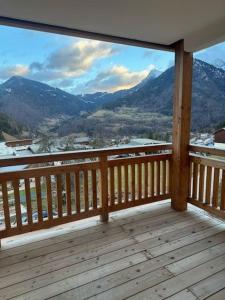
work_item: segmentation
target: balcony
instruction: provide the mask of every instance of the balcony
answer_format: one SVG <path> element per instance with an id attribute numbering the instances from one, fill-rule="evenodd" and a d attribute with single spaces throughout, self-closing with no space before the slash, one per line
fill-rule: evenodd
<path id="1" fill-rule="evenodd" d="M 45 299 L 49 298 L 60 299 L 163 299 L 167 298 L 172 299 L 223 299 L 225 292 L 224 276 L 225 272 L 225 224 L 218 219 L 210 216 L 209 212 L 220 218 L 225 218 L 225 167 L 223 151 L 202 147 L 190 146 L 189 162 L 190 160 L 188 211 L 177 212 L 171 208 L 171 187 L 173 172 L 171 166 L 172 155 L 171 144 L 118 149 L 110 149 L 42 155 L 1 160 L 1 166 L 18 165 L 31 165 L 28 169 L 1 173 L 0 177 L 2 189 L 1 198 L 4 214 L 4 222 L 1 227 L 2 249 L 0 255 L 0 299 Z M 53 162 L 61 162 L 61 165 L 54 166 Z M 13 215 L 11 206 L 16 207 Z"/>
<path id="2" fill-rule="evenodd" d="M 43 6 L 37 1 L 15 1 L 7 0 L 1 8 L 0 24 L 4 25 L 116 43 L 173 52 L 175 57 L 175 77 L 173 107 L 172 145 L 167 144 L 123 149 L 110 149 L 42 155 L 0 160 L 0 167 L 28 165 L 28 169 L 0 173 L 0 197 L 1 211 L 0 237 L 2 244 L 0 255 L 0 299 L 154 299 L 186 300 L 201 299 L 220 300 L 225 298 L 225 224 L 220 220 L 225 219 L 225 152 L 209 148 L 189 145 L 191 126 L 192 78 L 193 53 L 224 40 L 224 0 L 217 4 L 209 0 L 200 1 L 137 1 L 97 1 L 92 5 L 86 1 L 46 1 Z"/>

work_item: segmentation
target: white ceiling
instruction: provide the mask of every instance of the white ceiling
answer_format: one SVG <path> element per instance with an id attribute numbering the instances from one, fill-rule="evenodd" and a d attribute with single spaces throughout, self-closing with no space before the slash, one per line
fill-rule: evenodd
<path id="1" fill-rule="evenodd" d="M 71 28 L 140 40 L 168 45 L 184 38 L 186 51 L 196 51 L 217 43 L 225 41 L 225 0 L 0 0 L 0 15 L 2 16 L 32 21 Z"/>

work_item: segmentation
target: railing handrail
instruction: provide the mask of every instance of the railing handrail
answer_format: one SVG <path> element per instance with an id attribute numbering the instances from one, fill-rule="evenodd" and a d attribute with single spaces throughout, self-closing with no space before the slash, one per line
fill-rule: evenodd
<path id="1" fill-rule="evenodd" d="M 122 148 L 109 148 L 89 150 L 74 151 L 66 152 L 53 153 L 43 154 L 36 154 L 31 156 L 11 157 L 0 159 L 0 167 L 20 165 L 33 164 L 51 162 L 55 161 L 72 160 L 90 158 L 102 156 L 110 156 L 122 154 L 135 153 L 142 152 L 168 150 L 172 150 L 172 143 L 163 143 L 165 144 L 150 145 L 138 146 Z"/>
<path id="2" fill-rule="evenodd" d="M 204 146 L 191 145 L 193 144 L 189 145 L 189 151 L 203 153 L 209 154 L 217 156 L 225 157 L 225 150 L 220 149 L 216 148 L 215 148 Z"/>

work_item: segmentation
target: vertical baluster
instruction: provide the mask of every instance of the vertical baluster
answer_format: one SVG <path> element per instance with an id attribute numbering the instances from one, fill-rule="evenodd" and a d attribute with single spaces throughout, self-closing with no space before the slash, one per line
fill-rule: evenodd
<path id="1" fill-rule="evenodd" d="M 204 190 L 205 174 L 205 167 L 204 165 L 200 165 L 199 186 L 199 201 L 202 202 L 203 202 Z"/>
<path id="2" fill-rule="evenodd" d="M 2 192 L 3 206 L 4 214 L 5 226 L 6 230 L 11 228 L 10 213 L 9 209 L 8 196 L 7 182 L 3 182 L 2 185 Z"/>
<path id="3" fill-rule="evenodd" d="M 213 191 L 212 206 L 216 208 L 218 207 L 218 195 L 219 179 L 219 170 L 218 168 L 214 168 L 214 178 L 213 187 Z"/>
<path id="4" fill-rule="evenodd" d="M 119 204 L 122 203 L 122 191 L 121 176 L 121 167 L 119 164 L 117 167 L 117 190 L 118 202 Z"/>
<path id="5" fill-rule="evenodd" d="M 19 182 L 19 181 L 20 180 L 14 180 L 13 183 L 14 193 L 15 203 L 16 219 L 17 226 L 20 230 L 22 226 L 22 224 L 21 210 L 20 199 Z"/>
<path id="6" fill-rule="evenodd" d="M 124 171 L 125 185 L 125 203 L 128 203 L 129 196 L 128 193 L 129 193 L 128 188 L 128 165 L 125 165 L 124 167 Z"/>
<path id="7" fill-rule="evenodd" d="M 161 174 L 160 169 L 160 161 L 157 161 L 156 163 L 157 177 L 157 194 L 159 197 L 160 193 L 160 184 L 161 178 L 160 180 L 161 175 L 160 172 Z"/>
<path id="8" fill-rule="evenodd" d="M 75 185 L 74 190 L 76 202 L 76 213 L 80 213 L 80 176 L 79 171 L 75 173 Z"/>
<path id="9" fill-rule="evenodd" d="M 85 211 L 89 211 L 89 202 L 88 187 L 88 171 L 86 170 L 84 170 L 83 182 L 84 186 L 84 195 L 85 207 Z"/>
<path id="10" fill-rule="evenodd" d="M 136 199 L 135 194 L 135 164 L 132 164 L 131 167 L 131 187 L 132 197 L 132 201 L 135 201 L 135 197 Z"/>
<path id="11" fill-rule="evenodd" d="M 38 222 L 42 222 L 43 221 L 42 210 L 42 203 L 41 190 L 40 177 L 36 177 L 35 180 L 36 193 L 37 201 L 38 218 Z"/>
<path id="12" fill-rule="evenodd" d="M 138 199 L 141 200 L 142 198 L 142 165 L 140 162 L 138 165 Z"/>
<path id="13" fill-rule="evenodd" d="M 212 177 L 212 167 L 208 166 L 207 169 L 206 185 L 206 198 L 205 196 L 206 200 L 205 203 L 208 204 L 212 203 L 211 202 L 211 193 Z"/>
<path id="14" fill-rule="evenodd" d="M 107 156 L 101 156 L 100 159 L 100 163 L 101 185 L 101 202 L 102 212 L 101 219 L 103 222 L 107 222 L 108 220 L 108 173 L 107 160 Z"/>
<path id="15" fill-rule="evenodd" d="M 151 196 L 154 197 L 155 193 L 155 170 L 154 161 L 152 161 L 151 164 Z"/>
<path id="16" fill-rule="evenodd" d="M 145 175 L 144 182 L 145 187 L 144 192 L 145 193 L 144 196 L 146 200 L 148 197 L 148 176 L 149 178 L 148 173 L 148 163 L 145 163 L 144 166 L 144 177 Z"/>
<path id="17" fill-rule="evenodd" d="M 59 218 L 63 216 L 62 203 L 62 179 L 61 174 L 57 174 L 59 175 L 56 175 L 57 187 L 57 202 L 58 212 L 58 216 Z"/>
<path id="18" fill-rule="evenodd" d="M 225 170 L 222 170 L 222 181 L 221 186 L 222 184 L 221 189 L 221 199 L 220 208 L 221 210 L 225 210 Z"/>
<path id="19" fill-rule="evenodd" d="M 172 161 L 171 158 L 168 162 L 168 173 L 167 171 L 168 177 L 168 193 L 172 193 L 171 192 L 172 188 L 171 190 L 172 185 L 173 171 L 172 165 Z"/>
<path id="20" fill-rule="evenodd" d="M 193 190 L 192 191 L 193 176 L 192 177 L 193 171 L 193 162 L 190 162 L 189 178 L 189 191 L 188 195 L 189 193 L 189 198 L 192 198 L 192 194 Z"/>
<path id="21" fill-rule="evenodd" d="M 197 191 L 198 175 L 198 164 L 194 163 L 193 164 L 193 194 L 192 196 L 194 200 L 197 200 Z"/>
<path id="22" fill-rule="evenodd" d="M 66 201 L 67 211 L 67 215 L 70 216 L 72 212 L 71 201 L 71 180 L 70 173 L 66 173 Z"/>
<path id="23" fill-rule="evenodd" d="M 52 204 L 52 196 L 51 181 L 51 176 L 49 175 L 50 176 L 46 176 L 46 183 L 47 199 L 48 215 L 48 220 L 52 220 L 53 219 Z"/>
<path id="24" fill-rule="evenodd" d="M 162 180 L 162 194 L 166 194 L 166 160 L 163 160 L 162 163 L 162 171 L 163 175 Z"/>
<path id="25" fill-rule="evenodd" d="M 92 170 L 92 187 L 93 203 L 93 209 L 97 209 L 97 187 L 96 174 L 96 170 Z"/>
<path id="26" fill-rule="evenodd" d="M 25 192 L 26 198 L 27 214 L 27 220 L 29 225 L 31 225 L 33 221 L 32 218 L 32 211 L 31 198 L 30 187 L 30 183 L 29 178 L 26 178 L 25 181 Z"/>

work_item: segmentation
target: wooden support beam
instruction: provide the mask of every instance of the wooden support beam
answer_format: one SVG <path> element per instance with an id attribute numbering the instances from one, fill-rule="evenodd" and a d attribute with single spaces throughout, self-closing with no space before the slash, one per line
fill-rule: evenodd
<path id="1" fill-rule="evenodd" d="M 184 41 L 182 40 L 175 43 L 175 85 L 173 117 L 173 144 L 172 167 L 172 206 L 174 209 L 179 211 L 186 210 L 187 206 L 189 175 L 189 158 L 188 147 L 190 136 L 191 103 L 192 91 L 192 76 L 193 54 L 184 51 Z"/>

